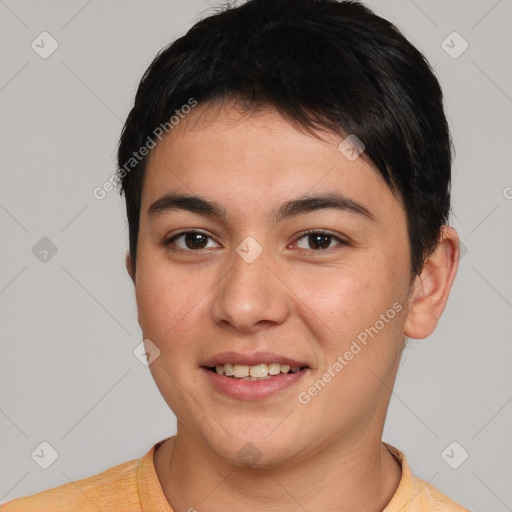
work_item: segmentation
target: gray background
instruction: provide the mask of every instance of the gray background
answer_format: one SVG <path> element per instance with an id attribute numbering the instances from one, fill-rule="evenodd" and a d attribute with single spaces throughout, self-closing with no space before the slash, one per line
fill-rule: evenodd
<path id="1" fill-rule="evenodd" d="M 117 141 L 141 75 L 159 49 L 184 32 L 209 6 L 203 1 L 34 1 L 0 0 L 1 75 L 0 80 L 1 155 L 0 221 L 2 228 L 0 292 L 1 329 L 0 386 L 0 503 L 98 473 L 122 462 L 141 457 L 157 441 L 175 433 L 175 419 L 157 390 L 149 371 L 132 353 L 141 341 L 132 284 L 123 266 L 128 237 L 124 206 L 116 190 L 99 202 L 91 193 L 114 172 Z M 394 23 L 425 53 L 441 80 L 457 154 L 453 172 L 453 225 L 459 232 L 465 251 L 447 308 L 434 334 L 425 340 L 411 340 L 405 352 L 388 415 L 384 439 L 407 453 L 413 472 L 474 511 L 512 511 L 512 356 L 512 255 L 511 216 L 512 202 L 511 147 L 512 76 L 510 64 L 512 5 L 510 0 L 449 1 L 389 0 L 367 4 Z M 60 45 L 53 54 L 44 60 L 30 45 L 46 30 Z M 41 442 L 47 441 L 59 454 L 49 469 L 41 469 L 33 453 L 51 453 Z M 58 250 L 41 261 L 45 241 L 36 243 L 47 236 Z M 464 43 L 453 32 L 457 31 L 470 46 L 454 59 Z M 447 464 L 458 465 L 468 451 L 469 457 L 455 470 Z"/>

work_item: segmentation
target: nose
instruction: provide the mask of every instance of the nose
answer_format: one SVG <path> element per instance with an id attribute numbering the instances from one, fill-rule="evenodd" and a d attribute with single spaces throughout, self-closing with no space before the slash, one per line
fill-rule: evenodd
<path id="1" fill-rule="evenodd" d="M 290 312 L 290 293 L 279 274 L 275 269 L 276 265 L 271 265 L 264 252 L 251 262 L 247 261 L 237 253 L 234 252 L 230 262 L 230 268 L 220 283 L 212 307 L 212 313 L 214 321 L 225 329 L 229 329 L 247 333 L 256 332 L 261 329 L 274 325 L 279 325 L 285 322 Z"/>

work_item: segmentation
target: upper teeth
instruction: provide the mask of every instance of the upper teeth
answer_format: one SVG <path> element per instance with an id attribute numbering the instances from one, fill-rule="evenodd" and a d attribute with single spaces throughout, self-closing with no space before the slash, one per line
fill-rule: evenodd
<path id="1" fill-rule="evenodd" d="M 269 375 L 277 375 L 280 373 L 288 373 L 289 371 L 294 372 L 300 370 L 300 366 L 292 368 L 289 365 L 277 363 L 266 364 L 264 363 L 251 366 L 236 364 L 229 364 L 217 365 L 215 368 L 216 373 L 221 375 L 232 376 L 238 378 L 249 377 L 265 377 Z"/>

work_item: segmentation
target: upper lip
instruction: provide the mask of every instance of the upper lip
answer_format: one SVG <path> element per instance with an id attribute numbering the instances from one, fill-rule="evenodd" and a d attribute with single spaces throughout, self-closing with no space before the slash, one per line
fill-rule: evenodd
<path id="1" fill-rule="evenodd" d="M 290 358 L 285 356 L 270 352 L 264 352 L 246 353 L 231 351 L 218 353 L 205 361 L 202 366 L 209 367 L 226 364 L 235 364 L 251 366 L 263 363 L 267 364 L 274 363 L 286 364 L 293 368 L 295 367 L 308 366 L 306 363 L 296 360 Z"/>

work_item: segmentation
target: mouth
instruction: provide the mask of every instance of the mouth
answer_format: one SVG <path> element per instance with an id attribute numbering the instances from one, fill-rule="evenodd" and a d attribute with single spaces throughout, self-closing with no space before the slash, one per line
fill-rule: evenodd
<path id="1" fill-rule="evenodd" d="M 298 383 L 312 370 L 308 364 L 273 353 L 267 352 L 261 352 L 253 354 L 248 354 L 233 352 L 226 352 L 208 359 L 201 367 L 202 372 L 216 391 L 239 400 L 257 400 L 267 398 Z"/>
<path id="2" fill-rule="evenodd" d="M 304 366 L 298 366 L 292 367 L 288 364 L 274 363 L 260 363 L 253 365 L 247 365 L 231 363 L 225 363 L 209 367 L 205 367 L 210 371 L 215 373 L 218 375 L 222 375 L 231 379 L 248 381 L 269 380 L 276 376 L 283 374 L 294 374 L 310 367 Z"/>

